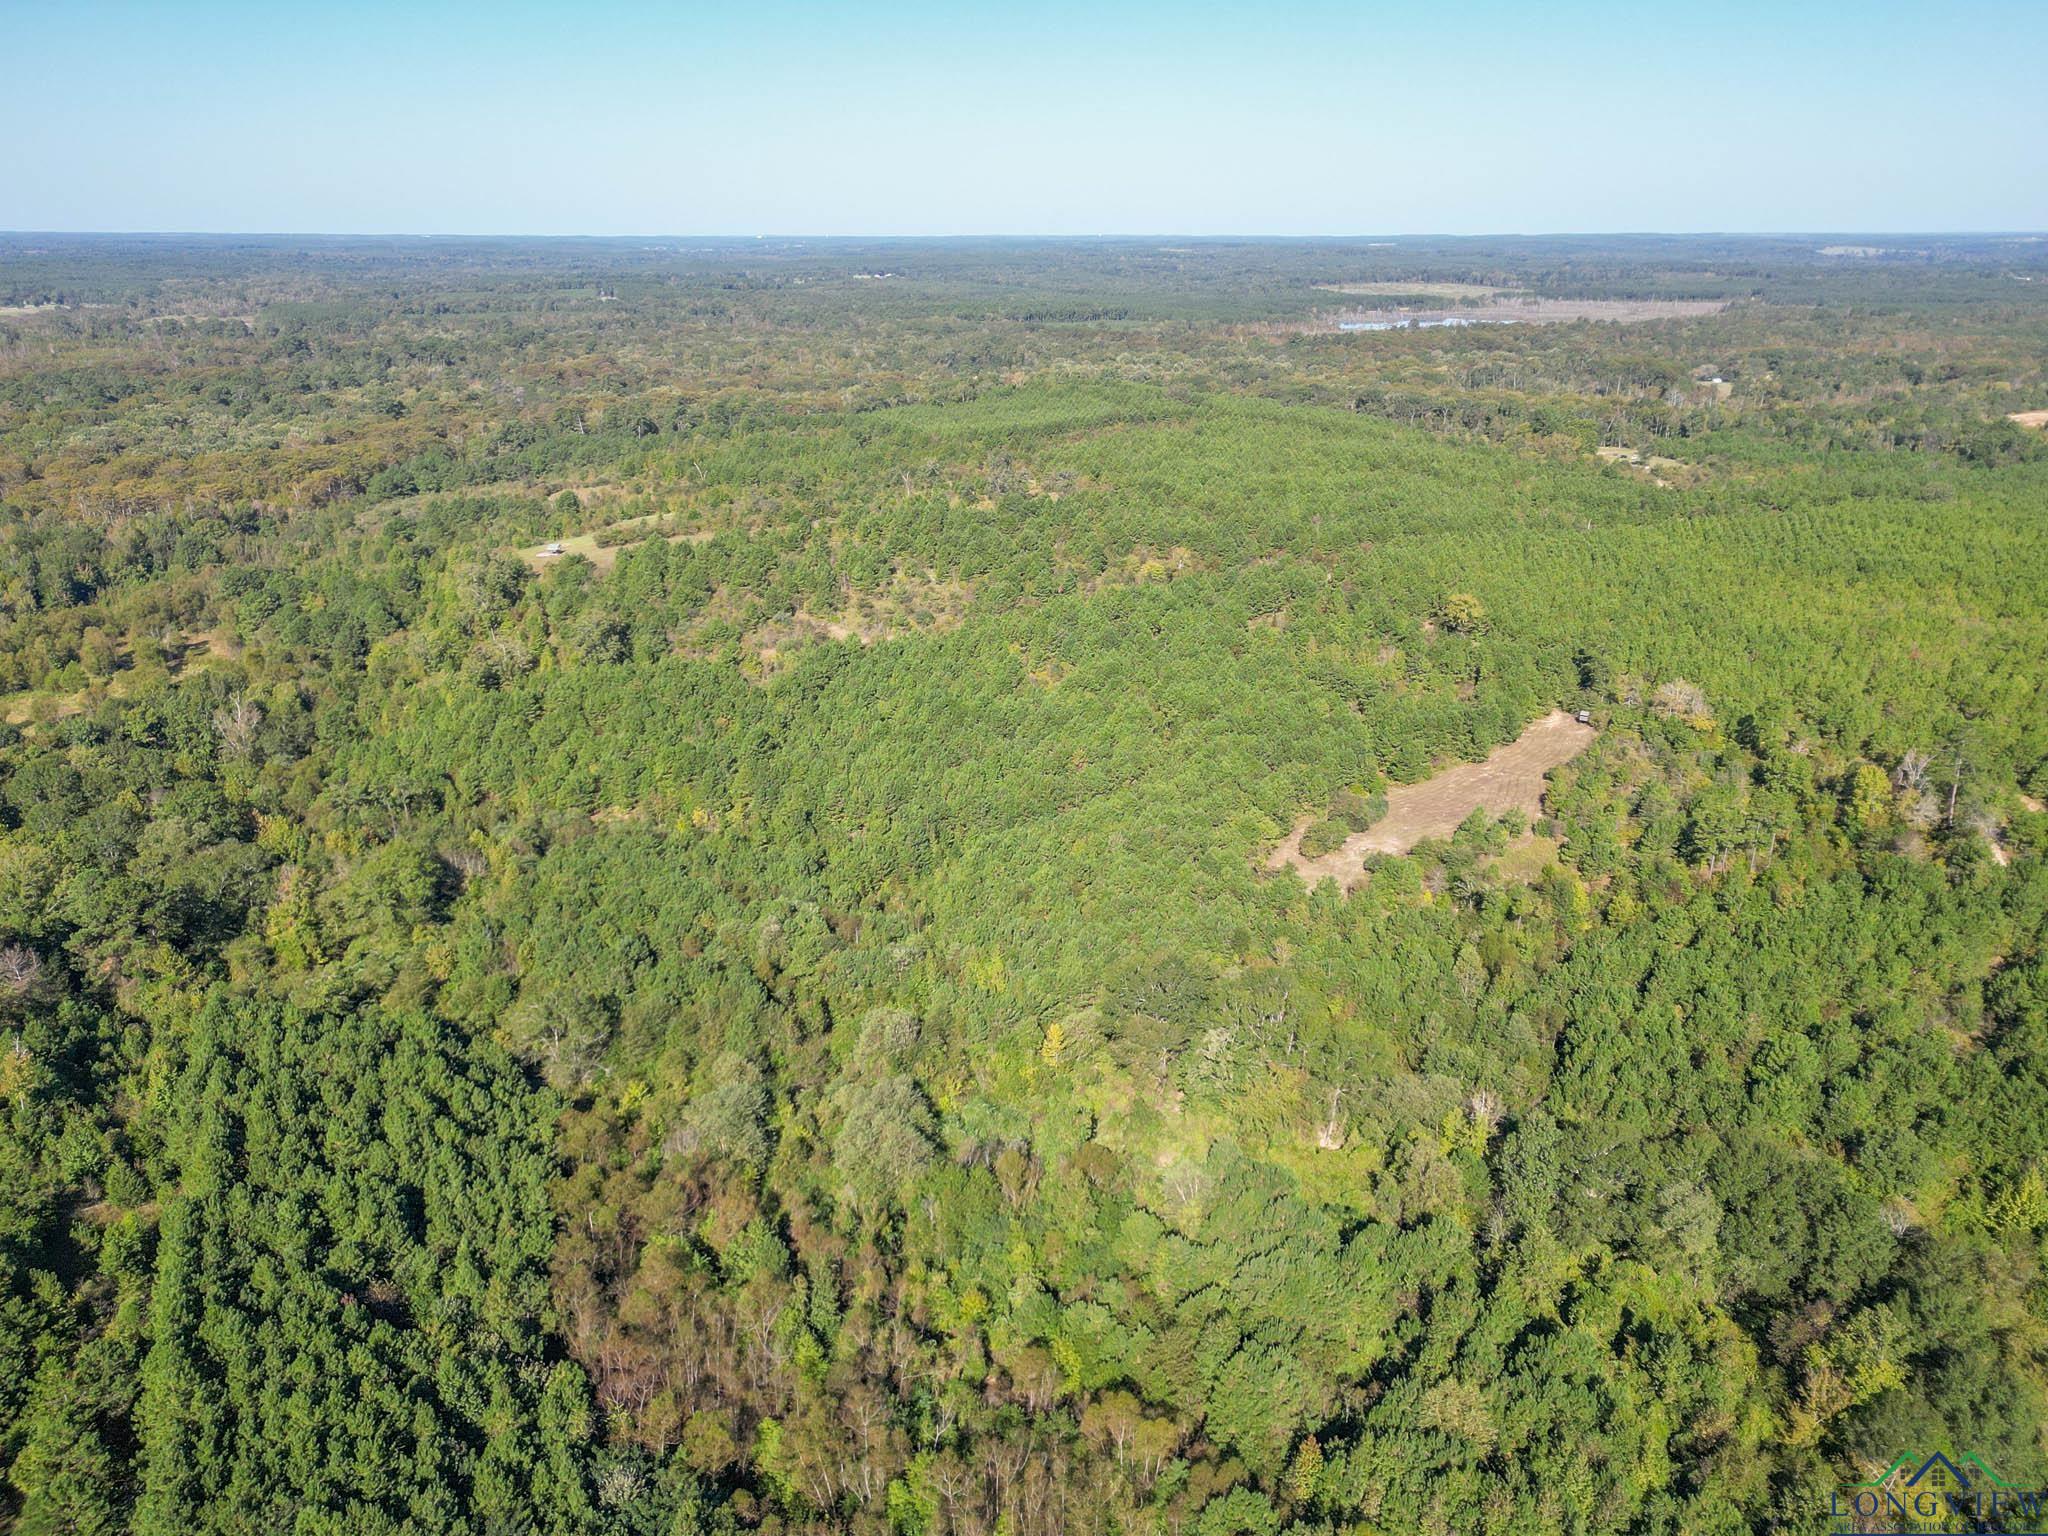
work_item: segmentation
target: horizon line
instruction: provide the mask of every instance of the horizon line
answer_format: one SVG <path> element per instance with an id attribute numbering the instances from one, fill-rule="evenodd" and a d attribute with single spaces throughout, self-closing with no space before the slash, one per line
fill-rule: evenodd
<path id="1" fill-rule="evenodd" d="M 1054 233 L 1025 231 L 972 231 L 896 233 L 858 232 L 734 232 L 730 231 L 585 233 L 579 232 L 262 229 L 0 228 L 0 239 L 41 238 L 410 240 L 699 241 L 1119 241 L 1175 239 L 1214 242 L 1461 240 L 1597 238 L 1707 238 L 1802 239 L 1835 236 L 1874 238 L 1998 238 L 2048 241 L 2048 229 L 2014 228 L 1768 228 L 1505 230 L 1459 233 L 1444 231 L 1278 232 L 1107 231 Z"/>

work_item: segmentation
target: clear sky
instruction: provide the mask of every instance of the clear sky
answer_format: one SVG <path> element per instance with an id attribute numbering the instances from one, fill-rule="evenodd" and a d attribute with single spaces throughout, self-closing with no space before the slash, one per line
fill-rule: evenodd
<path id="1" fill-rule="evenodd" d="M 0 229 L 326 232 L 676 234 L 1476 233 L 1641 230 L 2038 230 L 2048 226 L 2048 0 L 1721 0 L 1213 4 L 1186 0 L 822 4 L 765 0 L 689 5 L 607 0 L 571 5 L 185 0 L 0 0 Z"/>

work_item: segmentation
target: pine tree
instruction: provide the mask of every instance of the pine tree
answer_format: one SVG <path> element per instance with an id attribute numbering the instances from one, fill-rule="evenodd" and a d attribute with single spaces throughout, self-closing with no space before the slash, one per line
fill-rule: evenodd
<path id="1" fill-rule="evenodd" d="M 1311 1503 L 1319 1491 L 1325 1460 L 1318 1439 L 1310 1434 L 1302 1441 L 1293 1458 L 1287 1473 L 1286 1482 L 1289 1495 L 1297 1504 Z"/>

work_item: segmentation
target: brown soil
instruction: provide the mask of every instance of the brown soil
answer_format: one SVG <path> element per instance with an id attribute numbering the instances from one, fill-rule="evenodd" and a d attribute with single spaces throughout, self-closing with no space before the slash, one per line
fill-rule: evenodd
<path id="1" fill-rule="evenodd" d="M 2048 410 L 2035 410 L 2022 412 L 2011 413 L 2008 419 L 2023 427 L 2048 429 Z"/>
<path id="2" fill-rule="evenodd" d="M 1365 880 L 1364 859 L 1371 854 L 1404 854 L 1424 840 L 1448 837 L 1473 810 L 1482 808 L 1496 816 L 1514 808 L 1532 816 L 1540 810 L 1546 774 L 1583 752 L 1597 733 L 1560 709 L 1530 724 L 1515 741 L 1493 751 L 1484 762 L 1454 765 L 1416 784 L 1393 787 L 1388 793 L 1388 814 L 1367 831 L 1351 836 L 1339 850 L 1312 860 L 1299 853 L 1300 840 L 1317 818 L 1305 816 L 1266 861 L 1271 871 L 1292 865 L 1311 886 L 1329 878 L 1349 892 Z"/>

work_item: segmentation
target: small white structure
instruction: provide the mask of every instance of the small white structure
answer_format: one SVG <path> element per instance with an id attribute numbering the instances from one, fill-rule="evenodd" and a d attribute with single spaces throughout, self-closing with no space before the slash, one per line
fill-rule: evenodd
<path id="1" fill-rule="evenodd" d="M 565 552 L 562 543 L 558 541 L 552 541 L 542 546 L 539 552 L 542 557 L 559 557 Z"/>
<path id="2" fill-rule="evenodd" d="M 1576 713 L 1575 718 L 1578 724 L 1589 725 L 1591 721 L 1590 711 L 1586 710 L 1581 710 Z"/>

